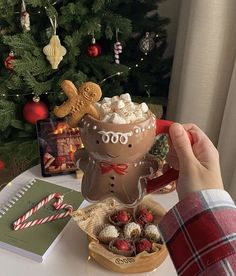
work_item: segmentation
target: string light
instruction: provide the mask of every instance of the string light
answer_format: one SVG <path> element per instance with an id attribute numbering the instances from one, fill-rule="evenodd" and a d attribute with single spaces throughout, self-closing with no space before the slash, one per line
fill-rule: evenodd
<path id="1" fill-rule="evenodd" d="M 105 78 L 101 81 L 98 83 L 101 84 L 107 80 L 114 77 L 115 76 L 119 76 L 125 72 L 120 72 L 122 71 L 118 72 L 117 72 L 111 75 L 106 78 Z"/>
<path id="2" fill-rule="evenodd" d="M 116 76 L 119 76 L 125 73 L 121 71 L 116 73 L 115 73 L 111 75 L 106 78 L 105 78 L 101 81 L 98 83 L 101 84 L 105 82 L 105 81 Z M 137 62 L 135 65 L 136 68 L 140 66 L 139 65 Z M 144 60 L 143 56 L 140 60 L 140 62 L 144 61 Z M 128 70 L 132 70 L 133 68 L 132 67 L 128 67 Z M 147 53 L 144 54 L 147 55 Z"/>
<path id="3" fill-rule="evenodd" d="M 103 79 L 98 83 L 101 84 L 102 84 L 109 79 L 110 79 L 114 77 L 119 76 L 125 73 L 123 71 L 119 71 Z M 31 95 L 35 95 L 35 93 L 25 93 L 18 95 L 20 94 L 12 94 L 6 95 L 4 92 L 1 96 L 1 93 L 0 96 L 7 97 L 15 97 L 15 96 L 17 97 Z M 40 95 L 40 96 L 44 94 L 46 95 L 51 94 L 58 94 L 58 92 L 45 92 L 41 94 Z M 128 69 L 129 70 L 133 70 L 131 69 L 135 68 L 139 67 L 139 63 L 136 63 L 134 67 L 129 66 Z M 140 57 L 140 62 L 143 62 L 144 60 L 143 56 L 141 59 Z M 61 96 L 63 93 L 64 92 L 60 92 Z M 145 53 L 146 56 L 149 53 Z"/>
<path id="4" fill-rule="evenodd" d="M 2 94 L 0 94 L 0 96 L 7 97 L 13 97 L 18 96 L 16 97 L 31 95 L 35 95 L 35 93 L 25 93 L 18 95 L 20 94 L 11 94 L 7 95 L 4 93 Z M 39 95 L 41 95 L 46 94 L 44 95 L 51 94 L 56 94 L 59 92 L 55 92 L 54 91 L 50 92 L 46 92 Z"/>

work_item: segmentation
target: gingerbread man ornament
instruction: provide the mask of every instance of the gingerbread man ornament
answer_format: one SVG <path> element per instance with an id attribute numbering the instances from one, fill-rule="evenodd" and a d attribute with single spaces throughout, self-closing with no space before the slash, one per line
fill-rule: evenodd
<path id="1" fill-rule="evenodd" d="M 78 90 L 72 82 L 68 80 L 64 80 L 61 85 L 64 92 L 68 98 L 63 104 L 54 108 L 54 113 L 56 116 L 61 118 L 69 115 L 68 124 L 72 127 L 77 127 L 78 123 L 82 117 L 86 114 L 90 114 L 93 118 L 99 119 L 99 114 L 94 105 L 94 103 L 100 100 L 102 93 L 100 87 L 96 84 L 92 82 L 86 82 L 81 85 Z"/>

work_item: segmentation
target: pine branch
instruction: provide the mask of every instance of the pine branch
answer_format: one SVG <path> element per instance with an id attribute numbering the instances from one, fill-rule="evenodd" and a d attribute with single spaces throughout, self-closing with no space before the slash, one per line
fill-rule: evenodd
<path id="1" fill-rule="evenodd" d="M 10 124 L 13 119 L 15 119 L 15 104 L 12 102 L 6 100 L 0 99 L 0 127 L 1 131 L 4 131 Z"/>
<path id="2" fill-rule="evenodd" d="M 3 42 L 8 45 L 12 48 L 17 52 L 18 49 L 28 51 L 26 50 L 31 50 L 34 46 L 35 48 L 35 43 L 33 37 L 28 33 L 20 33 L 22 34 L 12 35 L 13 36 L 9 35 L 3 37 Z"/>

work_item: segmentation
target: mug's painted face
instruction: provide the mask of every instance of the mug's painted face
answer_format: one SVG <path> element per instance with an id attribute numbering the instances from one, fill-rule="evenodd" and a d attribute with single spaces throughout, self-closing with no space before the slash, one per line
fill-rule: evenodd
<path id="1" fill-rule="evenodd" d="M 148 119 L 142 122 L 135 123 L 131 124 L 112 124 L 104 123 L 100 121 L 96 121 L 92 118 L 86 115 L 80 125 L 80 131 L 82 140 L 85 147 L 91 155 L 94 158 L 101 161 L 106 161 L 112 163 L 131 163 L 136 161 L 140 159 L 145 156 L 151 147 L 154 141 L 155 135 L 155 120 L 152 116 Z"/>

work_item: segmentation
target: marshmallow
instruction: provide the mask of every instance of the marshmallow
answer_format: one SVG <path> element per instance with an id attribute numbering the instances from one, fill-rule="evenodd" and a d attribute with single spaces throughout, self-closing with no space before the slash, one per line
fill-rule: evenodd
<path id="1" fill-rule="evenodd" d="M 111 123 L 118 124 L 126 124 L 126 120 L 118 114 L 117 113 L 113 113 L 111 116 L 110 121 Z"/>
<path id="2" fill-rule="evenodd" d="M 133 112 L 129 112 L 125 117 L 125 119 L 127 122 L 128 123 L 132 123 L 136 121 L 137 121 L 137 117 L 136 116 Z"/>
<path id="3" fill-rule="evenodd" d="M 111 98 L 107 97 L 104 97 L 102 101 L 101 100 L 101 104 L 105 103 L 109 103 L 110 105 L 111 101 Z"/>
<path id="4" fill-rule="evenodd" d="M 125 107 L 125 103 L 121 100 L 117 100 L 119 101 L 115 101 L 111 103 L 111 106 L 115 111 L 121 109 Z"/>
<path id="5" fill-rule="evenodd" d="M 131 97 L 129 93 L 124 93 L 126 94 L 121 94 L 120 97 L 120 99 L 124 101 L 125 102 L 131 102 L 131 100 L 132 102 Z"/>
<path id="6" fill-rule="evenodd" d="M 114 102 L 119 100 L 121 98 L 118 96 L 114 96 L 111 98 L 111 102 Z"/>
<path id="7" fill-rule="evenodd" d="M 146 119 L 146 117 L 144 113 L 143 113 L 141 109 L 137 109 L 134 113 L 134 114 L 136 117 L 136 121 L 141 121 L 145 119 Z"/>
<path id="8" fill-rule="evenodd" d="M 111 114 L 105 114 L 101 119 L 101 121 L 106 122 L 110 122 L 111 118 Z"/>
<path id="9" fill-rule="evenodd" d="M 127 111 L 134 111 L 136 108 L 137 104 L 135 104 L 132 102 L 126 102 L 126 103 L 125 107 Z"/>
<path id="10" fill-rule="evenodd" d="M 135 116 L 138 117 L 142 117 L 143 116 L 143 112 L 142 111 L 140 108 L 137 108 L 134 112 Z"/>
<path id="11" fill-rule="evenodd" d="M 148 112 L 149 109 L 146 103 L 142 102 L 144 103 L 142 103 L 139 105 L 141 109 L 144 113 Z"/>
<path id="12" fill-rule="evenodd" d="M 118 124 L 125 124 L 132 123 L 140 121 L 147 119 L 147 113 L 149 109 L 146 103 L 137 104 L 137 103 L 132 103 L 131 98 L 129 93 L 125 93 L 120 96 L 115 96 L 111 98 L 105 97 L 101 102 L 97 103 L 96 104 L 97 109 L 99 112 L 101 121 L 106 122 Z"/>
<path id="13" fill-rule="evenodd" d="M 102 103 L 100 107 L 100 110 L 102 114 L 107 114 L 112 112 L 111 108 L 109 103 Z"/>
<path id="14" fill-rule="evenodd" d="M 96 109 L 100 112 L 98 113 L 101 113 L 101 103 L 97 102 L 95 104 Z"/>

